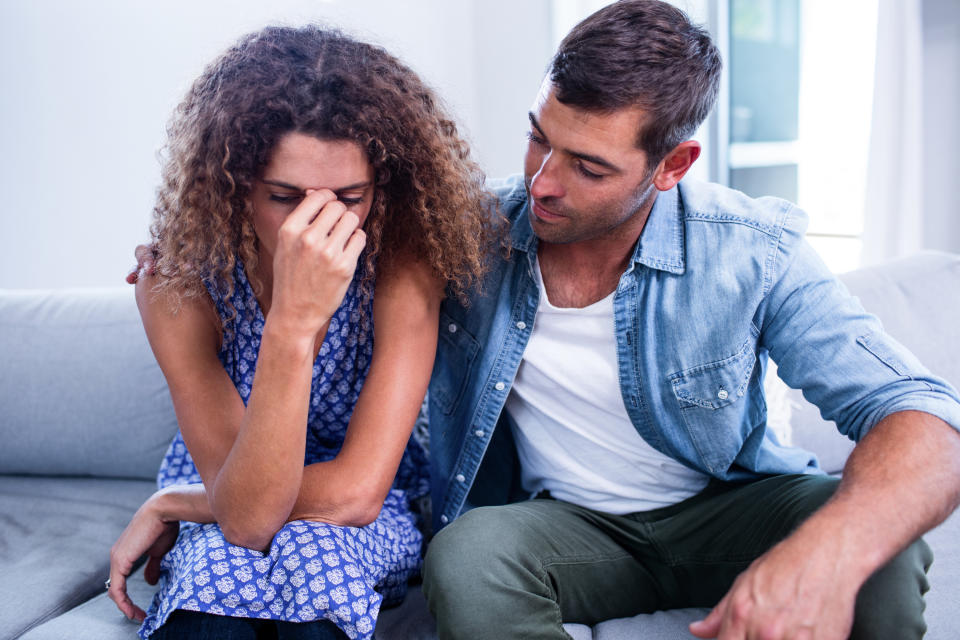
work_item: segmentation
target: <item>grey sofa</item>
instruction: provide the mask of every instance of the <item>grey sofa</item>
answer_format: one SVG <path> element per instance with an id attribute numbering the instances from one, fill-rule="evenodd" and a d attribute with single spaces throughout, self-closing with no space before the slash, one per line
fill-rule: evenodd
<path id="1" fill-rule="evenodd" d="M 0 567 L 0 640 L 22 637 L 26 640 L 135 638 L 136 625 L 126 620 L 103 593 L 110 546 L 137 507 L 154 490 L 154 475 L 176 425 L 166 386 L 146 342 L 133 299 L 132 287 L 102 290 L 0 291 Z M 841 278 L 867 308 L 880 316 L 890 333 L 910 347 L 930 368 L 955 384 L 960 383 L 960 255 L 925 253 L 877 267 L 853 272 Z M 926 537 L 937 557 L 930 573 L 932 589 L 927 599 L 928 639 L 945 640 L 960 637 L 960 516 L 956 515 Z M 835 432 L 797 392 L 774 386 L 770 388 L 771 411 L 783 436 L 818 453 L 827 471 L 839 472 L 852 444 Z M 705 610 L 676 610 L 604 622 L 594 627 L 567 625 L 575 639 L 687 638 L 686 623 L 705 614 Z M 382 611 L 377 638 L 435 638 L 434 627 L 417 586 L 401 607 Z M 139 576 L 131 582 L 131 595 L 146 607 L 153 591 Z"/>

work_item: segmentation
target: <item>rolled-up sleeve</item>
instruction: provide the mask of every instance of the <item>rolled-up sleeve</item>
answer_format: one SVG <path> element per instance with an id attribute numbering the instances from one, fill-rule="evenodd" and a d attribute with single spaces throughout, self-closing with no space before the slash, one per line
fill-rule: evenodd
<path id="1" fill-rule="evenodd" d="M 828 269 L 803 237 L 807 217 L 797 209 L 789 213 L 769 261 L 769 288 L 758 314 L 762 343 L 778 366 L 778 374 L 789 386 L 800 389 L 807 400 L 818 407 L 824 420 L 835 421 L 840 432 L 857 441 L 887 415 L 915 409 L 938 417 L 960 431 L 960 396 L 950 384 L 927 370 L 911 352 L 885 332 L 878 318 L 864 310 L 860 303 Z"/>

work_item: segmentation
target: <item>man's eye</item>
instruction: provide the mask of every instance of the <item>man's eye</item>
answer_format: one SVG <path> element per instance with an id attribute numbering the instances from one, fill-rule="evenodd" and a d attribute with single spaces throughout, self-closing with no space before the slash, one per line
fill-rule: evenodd
<path id="1" fill-rule="evenodd" d="M 598 180 L 604 177 L 602 174 L 596 173 L 586 168 L 583 164 L 578 162 L 577 167 L 580 173 L 585 177 L 592 180 Z"/>
<path id="2" fill-rule="evenodd" d="M 296 195 L 270 194 L 269 198 L 271 201 L 283 204 L 292 204 L 298 202 L 302 199 L 302 196 Z"/>
<path id="3" fill-rule="evenodd" d="M 529 131 L 526 135 L 527 138 L 531 143 L 542 146 L 546 145 L 546 141 L 542 138 L 538 136 L 533 132 Z"/>

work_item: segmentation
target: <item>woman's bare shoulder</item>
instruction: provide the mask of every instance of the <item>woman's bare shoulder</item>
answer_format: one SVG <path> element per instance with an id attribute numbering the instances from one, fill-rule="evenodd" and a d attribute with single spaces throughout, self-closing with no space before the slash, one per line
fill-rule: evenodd
<path id="1" fill-rule="evenodd" d="M 159 277 L 155 275 L 144 275 L 135 283 L 136 299 L 145 331 L 156 356 L 163 369 L 172 357 L 177 360 L 190 359 L 200 354 L 215 355 L 221 340 L 220 321 L 211 299 L 204 295 L 181 295 L 158 287 Z"/>

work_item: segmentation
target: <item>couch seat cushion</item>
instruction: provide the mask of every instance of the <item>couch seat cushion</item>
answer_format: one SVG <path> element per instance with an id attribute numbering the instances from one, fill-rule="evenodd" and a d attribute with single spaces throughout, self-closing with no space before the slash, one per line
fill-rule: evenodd
<path id="1" fill-rule="evenodd" d="M 103 584 L 109 573 L 109 550 L 137 508 L 156 489 L 153 482 L 137 480 L 0 476 L 0 564 L 4 569 L 4 578 L 0 583 L 0 601 L 5 612 L 0 617 L 0 640 L 16 638 L 29 629 L 78 605 L 104 589 Z"/>

